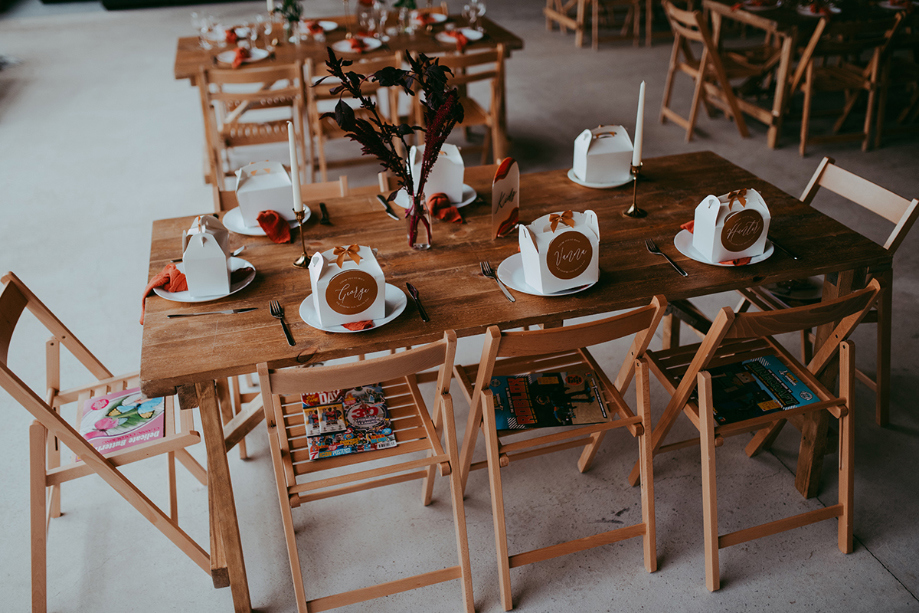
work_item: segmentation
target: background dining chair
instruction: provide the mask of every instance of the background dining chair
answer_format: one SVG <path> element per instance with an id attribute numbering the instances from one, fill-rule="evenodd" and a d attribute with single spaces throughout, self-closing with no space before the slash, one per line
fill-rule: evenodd
<path id="1" fill-rule="evenodd" d="M 163 437 L 117 450 L 103 455 L 63 416 L 95 397 L 139 387 L 139 373 L 114 376 L 13 273 L 9 272 L 0 279 L 4 285 L 0 298 L 0 386 L 36 419 L 29 428 L 32 595 L 32 611 L 46 611 L 47 559 L 47 537 L 51 519 L 61 515 L 61 484 L 96 473 L 209 575 L 210 571 L 209 555 L 179 527 L 176 494 L 175 459 L 179 460 L 202 485 L 207 485 L 207 473 L 186 449 L 201 439 L 194 430 L 191 412 L 181 411 L 177 425 L 173 397 L 164 398 L 165 433 Z M 29 311 L 52 335 L 45 345 L 45 391 L 37 393 L 14 373 L 9 363 L 9 352 L 12 336 L 25 309 Z M 162 454 L 168 457 L 169 514 L 155 504 L 120 471 L 122 466 Z M 60 366 L 62 344 L 96 379 L 84 387 L 62 388 Z M 61 443 L 74 455 L 73 461 L 65 461 Z"/>
<path id="2" fill-rule="evenodd" d="M 333 94 L 329 91 L 337 85 L 336 81 L 330 77 L 317 86 L 313 84 L 319 79 L 326 76 L 325 67 L 310 61 L 306 64 L 307 83 L 306 92 L 306 105 L 311 144 L 310 147 L 315 151 L 316 161 L 310 167 L 310 177 L 312 181 L 318 168 L 320 181 L 328 181 L 328 170 L 357 164 L 378 163 L 374 156 L 360 155 L 327 160 L 327 147 L 331 141 L 346 139 L 345 133 L 332 118 L 323 118 L 323 114 L 334 110 L 334 106 L 339 99 L 355 107 L 355 116 L 359 119 L 367 119 L 370 115 L 370 110 L 358 108 L 357 100 L 350 97 L 346 91 Z M 367 81 L 362 84 L 362 93 L 367 97 L 375 100 L 378 105 L 385 101 L 379 108 L 382 119 L 398 123 L 398 87 L 381 87 L 377 82 Z M 386 67 L 401 68 L 402 61 L 400 52 L 386 56 L 356 60 L 349 70 L 368 76 Z"/>
<path id="3" fill-rule="evenodd" d="M 697 444 L 701 445 L 706 585 L 711 592 L 720 588 L 719 549 L 743 543 L 828 519 L 838 519 L 838 548 L 845 553 L 851 553 L 852 545 L 854 471 L 852 455 L 854 445 L 852 396 L 854 381 L 854 345 L 844 341 L 873 305 L 881 286 L 875 279 L 864 289 L 833 301 L 776 312 L 735 313 L 728 307 L 722 308 L 702 343 L 670 350 L 646 352 L 650 367 L 671 397 L 653 431 L 653 449 L 655 454 L 673 451 Z M 826 411 L 839 421 L 839 495 L 837 504 L 726 534 L 719 534 L 715 462 L 715 450 L 726 437 L 758 430 L 778 420 L 800 420 L 819 411 Z M 774 356 L 786 371 L 778 376 L 783 380 L 802 382 L 819 398 L 815 402 L 725 423 L 716 423 L 714 415 L 720 407 L 713 400 L 712 378 L 729 376 L 719 369 L 727 365 L 757 360 L 765 356 Z M 773 336 L 836 322 L 834 332 L 806 367 L 799 363 Z M 663 445 L 664 440 L 681 413 L 685 414 L 698 431 L 701 437 Z M 839 352 L 839 396 L 833 394 L 817 379 Z M 741 388 L 751 375 L 738 375 L 730 382 Z M 641 479 L 640 468 L 637 464 L 629 477 L 633 484 Z M 759 391 L 755 402 L 764 401 Z"/>
<path id="4" fill-rule="evenodd" d="M 649 305 L 603 320 L 551 329 L 503 332 L 496 326 L 488 327 L 480 363 L 476 366 L 456 367 L 456 375 L 470 404 L 470 408 L 461 459 L 463 485 L 471 469 L 487 466 L 490 484 L 502 603 L 506 611 L 513 608 L 509 569 L 638 536 L 643 538 L 644 564 L 649 573 L 657 569 L 654 521 L 653 474 L 647 435 L 651 428 L 647 369 L 643 366 L 636 375 L 637 417 L 622 397 L 635 373 L 636 358 L 643 355 L 666 308 L 666 298 L 658 295 Z M 509 554 L 502 482 L 500 469 L 515 461 L 584 446 L 577 466 L 581 472 L 588 470 L 607 431 L 623 427 L 638 439 L 642 481 L 641 499 L 642 519 L 637 524 L 523 553 Z M 497 431 L 494 399 L 490 384 L 494 376 L 524 375 L 543 372 L 570 372 L 587 368 L 596 374 L 609 412 L 617 418 L 605 423 L 523 431 Z M 587 348 L 631 335 L 636 335 L 614 383 L 608 378 Z M 480 424 L 484 426 L 487 461 L 473 466 L 472 456 Z"/>
<path id="5" fill-rule="evenodd" d="M 288 120 L 293 122 L 301 183 L 305 183 L 306 175 L 302 168 L 312 166 L 312 151 L 303 144 L 307 142 L 304 126 L 305 99 L 302 66 L 300 62 L 280 65 L 234 69 L 214 68 L 202 69 L 197 77 L 204 122 L 211 181 L 217 191 L 225 189 L 227 176 L 249 161 L 257 146 L 272 144 L 286 144 L 288 140 Z"/>
<path id="6" fill-rule="evenodd" d="M 919 14 L 914 11 L 901 11 L 897 16 L 903 21 L 890 40 L 887 61 L 882 63 L 874 147 L 880 147 L 884 136 L 907 135 L 919 133 L 919 63 Z M 894 124 L 889 126 L 884 124 L 890 102 L 901 105 Z"/>
<path id="7" fill-rule="evenodd" d="M 701 102 L 712 116 L 711 106 L 717 107 L 736 123 L 737 128 L 742 137 L 748 138 L 749 134 L 737 96 L 730 80 L 741 78 L 748 79 L 762 74 L 763 67 L 739 61 L 732 56 L 720 54 L 701 12 L 683 10 L 664 0 L 663 5 L 674 34 L 674 41 L 665 84 L 661 112 L 661 123 L 672 121 L 686 130 L 686 141 L 691 142 Z M 682 117 L 671 106 L 674 78 L 679 71 L 694 79 L 694 89 L 688 117 Z M 691 43 L 702 44 L 701 54 L 697 59 Z"/>
<path id="8" fill-rule="evenodd" d="M 471 574 L 452 400 L 449 389 L 456 346 L 456 334 L 449 330 L 440 341 L 384 357 L 337 365 L 301 369 L 271 370 L 263 363 L 258 369 L 283 524 L 298 609 L 302 613 L 325 610 L 455 579 L 461 581 L 464 610 L 470 613 L 474 610 Z M 449 478 L 458 561 L 456 566 L 310 600 L 306 596 L 291 509 L 303 503 L 418 479 L 423 480 L 422 499 L 424 506 L 431 503 L 435 470 Z M 391 448 L 310 460 L 301 394 L 353 388 L 381 382 L 397 444 Z M 437 380 L 434 391 L 433 419 L 424 402 L 415 373 L 437 368 Z M 333 473 L 323 478 L 317 478 L 327 470 Z"/>
<path id="9" fill-rule="evenodd" d="M 605 36 L 602 40 L 631 40 L 636 47 L 640 44 L 642 4 L 641 0 L 547 0 L 546 6 L 543 10 L 546 20 L 546 29 L 551 32 L 555 23 L 564 34 L 570 27 L 575 33 L 575 43 L 578 48 L 583 47 L 585 34 L 587 30 L 587 9 L 590 4 L 591 38 L 592 49 L 597 50 L 601 39 L 599 32 L 601 20 L 620 29 L 617 36 Z M 650 32 L 650 2 L 645 2 L 647 9 L 647 31 Z M 650 34 L 645 43 L 650 45 Z M 602 10 L 605 19 L 600 19 Z"/>

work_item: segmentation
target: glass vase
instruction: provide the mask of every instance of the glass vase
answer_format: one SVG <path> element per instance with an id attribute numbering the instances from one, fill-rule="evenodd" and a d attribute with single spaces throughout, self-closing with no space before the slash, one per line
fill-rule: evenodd
<path id="1" fill-rule="evenodd" d="M 406 216 L 407 234 L 409 246 L 413 249 L 418 250 L 429 250 L 432 246 L 432 218 L 429 211 L 425 205 L 425 199 L 423 194 L 413 196 L 412 205 Z"/>

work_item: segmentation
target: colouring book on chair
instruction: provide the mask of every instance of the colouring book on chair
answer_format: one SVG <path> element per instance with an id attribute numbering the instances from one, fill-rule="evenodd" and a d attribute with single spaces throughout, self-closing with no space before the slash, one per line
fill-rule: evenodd
<path id="1" fill-rule="evenodd" d="M 305 419 L 309 456 L 311 460 L 389 448 L 397 445 L 391 423 L 383 389 L 378 385 L 369 385 L 351 389 L 305 394 L 301 396 Z"/>
<path id="2" fill-rule="evenodd" d="M 719 424 L 729 424 L 766 414 L 785 410 L 814 403 L 820 400 L 816 394 L 773 354 L 736 363 L 709 369 L 712 378 L 713 404 L 715 408 L 715 417 Z"/>
<path id="3" fill-rule="evenodd" d="M 102 454 L 106 454 L 156 439 L 161 438 L 165 435 L 165 399 L 161 397 L 149 399 L 142 395 L 138 387 L 88 399 L 81 405 L 78 417 L 79 433 Z"/>
<path id="4" fill-rule="evenodd" d="M 587 368 L 564 372 L 550 372 L 513 376 L 493 376 L 489 386 L 494 395 L 497 430 L 519 430 L 537 427 L 549 427 L 603 423 L 611 420 L 598 383 L 596 374 Z"/>

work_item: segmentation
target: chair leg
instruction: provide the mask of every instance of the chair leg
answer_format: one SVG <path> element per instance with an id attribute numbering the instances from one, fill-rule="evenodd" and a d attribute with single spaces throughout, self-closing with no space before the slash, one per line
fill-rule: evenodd
<path id="1" fill-rule="evenodd" d="M 706 55 L 703 51 L 703 56 L 700 62 L 699 72 L 696 78 L 690 111 L 688 118 L 688 123 L 686 133 L 686 142 L 691 142 L 695 124 L 698 116 L 699 104 L 703 96 L 704 84 L 705 77 L 704 72 L 704 67 L 706 59 Z"/>
<path id="2" fill-rule="evenodd" d="M 423 506 L 429 506 L 432 500 L 433 490 L 437 467 L 435 465 L 427 466 L 425 478 L 422 481 L 422 500 Z M 437 401 L 435 407 L 432 417 L 432 421 L 435 431 L 441 436 L 443 429 L 441 422 L 442 412 L 440 408 L 441 403 Z M 430 451 L 429 456 L 433 455 L 433 451 Z"/>
<path id="3" fill-rule="evenodd" d="M 711 378 L 708 372 L 701 372 L 698 377 L 700 432 L 702 467 L 703 512 L 706 586 L 711 591 L 717 591 L 720 587 L 718 532 L 714 424 L 712 408 L 712 397 Z"/>
<path id="4" fill-rule="evenodd" d="M 876 332 L 877 336 L 876 379 L 876 423 L 880 426 L 886 426 L 889 422 L 890 384 L 890 372 L 892 332 L 891 326 L 892 308 L 892 275 L 887 273 L 885 282 L 878 296 L 877 305 L 878 319 Z"/>
<path id="5" fill-rule="evenodd" d="M 461 575 L 463 600 L 466 613 L 474 613 L 474 600 L 470 557 L 466 519 L 463 498 L 463 490 L 460 473 L 457 469 L 459 460 L 455 423 L 452 405 L 452 401 L 443 403 L 444 438 L 447 454 L 450 459 L 451 471 L 449 479 L 453 509 L 455 532 Z M 442 413 L 437 411 L 435 416 Z"/>
<path id="6" fill-rule="evenodd" d="M 800 140 L 799 151 L 801 156 L 804 157 L 806 153 L 807 137 L 808 133 L 810 113 L 813 93 L 813 87 L 812 83 L 813 77 L 813 64 L 809 63 L 806 69 L 806 74 L 804 86 L 804 96 L 801 127 L 800 132 Z"/>
<path id="7" fill-rule="evenodd" d="M 506 530 L 503 491 L 501 481 L 497 431 L 493 405 L 486 406 L 483 414 L 486 445 L 486 450 L 492 505 L 501 599 L 504 610 L 509 611 L 513 608 L 509 566 L 509 559 Z"/>
<path id="8" fill-rule="evenodd" d="M 584 32 L 585 16 L 587 0 L 578 0 L 576 20 L 576 38 L 575 42 L 577 47 L 579 48 L 583 47 Z"/>
<path id="9" fill-rule="evenodd" d="M 169 492 L 169 503 L 170 517 L 173 522 L 178 522 L 178 507 L 176 487 L 175 452 L 167 452 L 167 459 L 168 484 Z"/>
<path id="10" fill-rule="evenodd" d="M 669 314 L 664 316 L 661 323 L 662 335 L 662 350 L 680 347 L 680 335 L 681 321 L 675 316 Z"/>
<path id="11" fill-rule="evenodd" d="M 654 501 L 653 471 L 652 426 L 650 407 L 650 393 L 648 364 L 640 359 L 635 365 L 636 390 L 638 413 L 641 418 L 643 430 L 638 437 L 639 447 L 639 459 L 641 466 L 640 486 L 641 490 L 642 514 L 642 520 L 645 530 L 643 537 L 644 561 L 647 572 L 655 572 L 657 568 L 656 545 L 656 525 Z"/>
<path id="12" fill-rule="evenodd" d="M 672 93 L 675 72 L 678 60 L 679 48 L 680 43 L 679 34 L 675 34 L 675 39 L 672 51 L 665 83 L 660 116 L 660 123 L 664 124 L 668 121 L 664 109 L 669 109 L 669 105 Z"/>
<path id="13" fill-rule="evenodd" d="M 46 588 L 47 582 L 47 532 L 48 526 L 46 512 L 46 448 L 48 432 L 38 421 L 31 423 L 29 430 L 30 450 L 30 458 L 31 560 L 32 590 L 32 613 L 45 613 L 47 606 Z"/>
<path id="14" fill-rule="evenodd" d="M 838 520 L 838 549 L 844 553 L 852 553 L 853 547 L 854 467 L 853 459 L 854 441 L 854 418 L 852 394 L 854 390 L 854 343 L 845 342 L 840 345 L 840 397 L 846 398 L 847 413 L 839 419 L 839 503 L 844 508 Z"/>

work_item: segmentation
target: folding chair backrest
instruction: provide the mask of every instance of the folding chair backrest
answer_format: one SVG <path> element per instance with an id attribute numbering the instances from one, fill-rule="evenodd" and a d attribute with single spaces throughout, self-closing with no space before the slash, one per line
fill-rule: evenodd
<path id="1" fill-rule="evenodd" d="M 825 157 L 800 198 L 804 203 L 810 205 L 821 187 L 829 190 L 853 202 L 895 224 L 894 229 L 882 246 L 894 254 L 919 216 L 919 200 L 915 199 L 910 201 L 888 190 L 837 166 L 832 158 Z"/>
<path id="2" fill-rule="evenodd" d="M 310 112 L 318 112 L 314 105 L 320 102 L 339 99 L 352 100 L 346 91 L 334 93 L 329 93 L 339 82 L 331 77 L 316 85 L 319 79 L 327 76 L 324 64 L 319 64 L 311 61 L 306 64 L 307 80 L 306 86 L 308 103 Z M 402 64 L 401 54 L 397 53 L 392 55 L 356 61 L 346 70 L 368 76 L 386 67 L 400 68 Z M 381 88 L 378 82 L 369 80 L 362 83 L 361 90 L 365 97 L 374 94 Z M 388 109 L 391 117 L 395 109 Z"/>
<path id="3" fill-rule="evenodd" d="M 449 78 L 449 86 L 456 86 L 466 85 L 473 82 L 490 81 L 503 84 L 504 48 L 500 43 L 495 49 L 481 52 L 448 54 L 438 57 L 440 65 L 450 68 L 454 75 Z"/>
<path id="4" fill-rule="evenodd" d="M 300 183 L 301 199 L 305 202 L 317 201 L 328 198 L 336 198 L 350 195 L 352 191 L 349 187 L 347 175 L 341 175 L 338 180 L 332 181 L 312 183 Z M 239 206 L 235 191 L 225 190 L 219 190 L 216 205 L 215 212 L 222 212 L 231 210 Z"/>
<path id="5" fill-rule="evenodd" d="M 665 1 L 664 4 L 665 11 L 674 32 L 683 38 L 692 41 L 705 44 L 708 40 L 708 46 L 711 46 L 712 39 L 707 26 L 700 12 L 680 9 L 671 3 Z"/>

